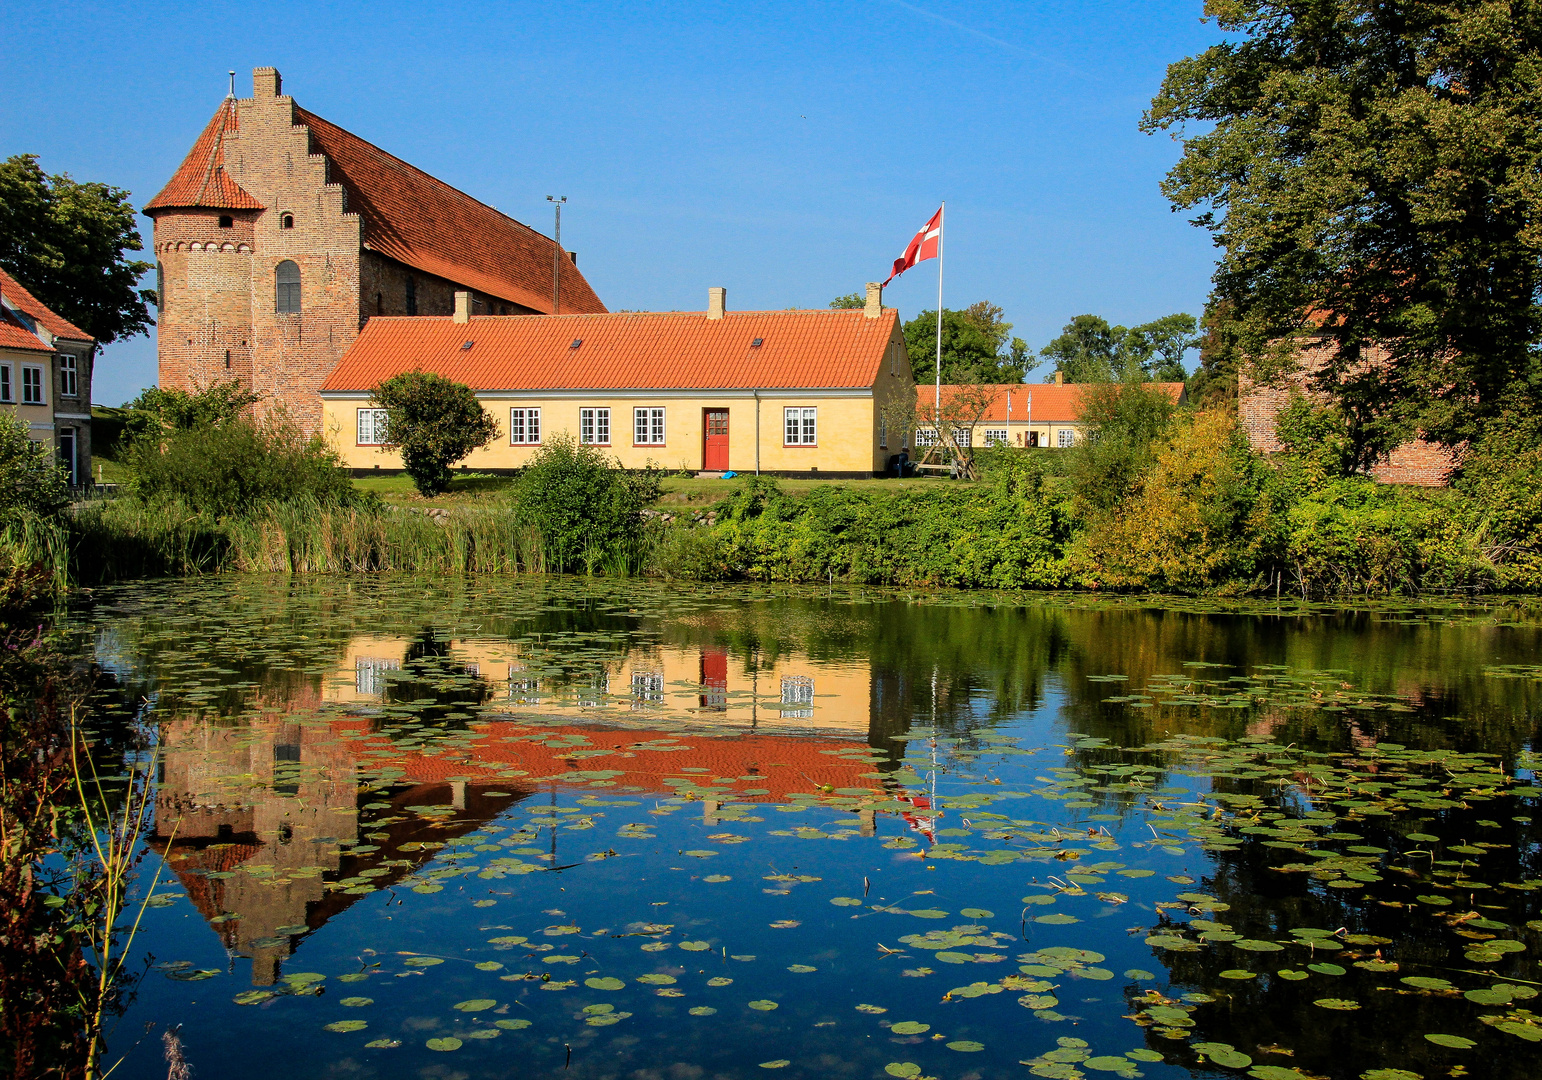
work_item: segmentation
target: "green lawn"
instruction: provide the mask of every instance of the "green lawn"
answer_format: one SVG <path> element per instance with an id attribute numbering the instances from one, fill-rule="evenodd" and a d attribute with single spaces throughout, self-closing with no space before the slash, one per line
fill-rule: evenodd
<path id="1" fill-rule="evenodd" d="M 456 476 L 447 494 L 426 500 L 417 495 L 410 479 L 404 475 L 368 476 L 354 479 L 358 489 L 376 493 L 388 503 L 419 506 L 446 506 L 461 505 L 506 491 L 512 482 L 512 478 L 473 473 L 466 477 Z M 663 481 L 663 493 L 658 504 L 700 506 L 711 505 L 726 497 L 740 480 L 733 479 L 670 476 Z M 780 478 L 776 481 L 784 490 L 795 493 L 833 484 L 856 487 L 880 485 L 887 490 L 920 487 L 952 482 L 933 478 L 921 478 L 901 480 L 871 478 L 839 480 L 790 479 Z"/>

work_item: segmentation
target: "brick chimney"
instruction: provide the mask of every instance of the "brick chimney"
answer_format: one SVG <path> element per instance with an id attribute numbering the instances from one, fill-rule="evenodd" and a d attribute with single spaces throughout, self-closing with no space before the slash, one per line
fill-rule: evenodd
<path id="1" fill-rule="evenodd" d="M 1064 382 L 1064 376 L 1062 371 L 1056 370 L 1054 377 L 1055 386 L 1062 386 Z"/>
<path id="2" fill-rule="evenodd" d="M 471 293 L 467 291 L 455 291 L 454 296 L 454 307 L 453 322 L 457 324 L 468 324 L 471 315 L 472 301 Z"/>
<path id="3" fill-rule="evenodd" d="M 874 282 L 868 282 L 866 286 L 866 301 L 864 309 L 865 318 L 875 319 L 880 317 L 882 313 L 882 285 Z"/>
<path id="4" fill-rule="evenodd" d="M 721 320 L 724 316 L 726 308 L 726 287 L 710 287 L 707 314 L 708 320 Z"/>
<path id="5" fill-rule="evenodd" d="M 281 75 L 275 67 L 260 67 L 253 70 L 253 95 L 255 99 L 275 98 L 281 95 Z"/>

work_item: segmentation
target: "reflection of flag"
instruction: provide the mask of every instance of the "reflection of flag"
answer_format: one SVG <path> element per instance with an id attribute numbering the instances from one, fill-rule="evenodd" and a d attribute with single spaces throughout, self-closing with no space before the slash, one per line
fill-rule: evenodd
<path id="1" fill-rule="evenodd" d="M 923 815 L 902 811 L 901 816 L 909 825 L 911 829 L 924 835 L 930 843 L 935 841 L 935 826 L 933 814 L 929 813 Z M 917 796 L 896 796 L 898 802 L 911 805 L 917 810 L 931 811 L 931 800 L 922 794 Z"/>
<path id="2" fill-rule="evenodd" d="M 941 242 L 942 220 L 943 210 L 940 208 L 918 232 L 908 245 L 903 255 L 894 262 L 891 276 L 883 283 L 886 284 L 919 262 L 938 257 Z"/>

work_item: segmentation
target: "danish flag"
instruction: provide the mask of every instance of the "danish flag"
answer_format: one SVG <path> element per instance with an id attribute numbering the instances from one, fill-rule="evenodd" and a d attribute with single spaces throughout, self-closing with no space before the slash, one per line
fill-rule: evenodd
<path id="1" fill-rule="evenodd" d="M 943 210 L 940 208 L 918 232 L 908 245 L 903 255 L 894 261 L 891 276 L 883 283 L 886 284 L 919 262 L 939 257 L 941 238 Z"/>

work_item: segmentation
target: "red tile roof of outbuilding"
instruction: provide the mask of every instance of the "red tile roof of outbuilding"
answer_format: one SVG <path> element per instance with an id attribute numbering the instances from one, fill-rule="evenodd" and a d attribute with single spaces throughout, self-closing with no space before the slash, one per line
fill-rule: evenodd
<path id="1" fill-rule="evenodd" d="M 227 133 L 239 131 L 239 124 L 235 98 L 227 98 L 200 135 L 172 178 L 144 208 L 145 213 L 174 208 L 201 207 L 220 209 L 264 209 L 263 204 L 247 192 L 229 176 L 224 167 L 224 141 Z"/>
<path id="2" fill-rule="evenodd" d="M 307 110 L 295 106 L 296 121 L 309 127 L 314 148 L 328 157 L 330 181 L 341 183 L 347 193 L 347 210 L 361 215 L 365 246 L 406 265 L 542 313 L 550 313 L 554 241 Z M 607 310 L 570 258 L 560 257 L 559 306 L 564 312 L 601 313 Z"/>
<path id="3" fill-rule="evenodd" d="M 1009 418 L 1008 408 L 1010 394 L 1010 421 L 1014 423 L 1074 423 L 1080 421 L 1085 384 L 1067 384 L 1063 385 L 1019 383 L 976 386 L 944 384 L 941 389 L 945 409 L 956 396 L 966 391 L 985 390 L 994 392 L 994 397 L 977 423 L 1006 423 Z M 917 384 L 917 407 L 922 410 L 932 409 L 935 399 L 935 386 L 931 384 Z M 1176 402 L 1181 400 L 1184 389 L 1182 382 L 1170 382 L 1151 385 Z M 924 424 L 927 413 L 923 411 L 919 417 Z"/>
<path id="4" fill-rule="evenodd" d="M 18 281 L 4 270 L 0 270 L 0 293 L 11 307 L 25 313 L 46 329 L 54 337 L 89 343 L 95 342 L 92 337 L 39 301 Z"/>
<path id="5" fill-rule="evenodd" d="M 861 309 L 731 312 L 714 321 L 702 313 L 622 313 L 601 315 L 477 317 L 460 324 L 447 317 L 373 317 L 322 385 L 322 392 L 366 391 L 390 376 L 413 370 L 431 371 L 481 391 L 500 390 L 869 388 L 877 381 L 898 320 L 895 310 L 886 308 L 881 318 L 867 318 Z"/>

